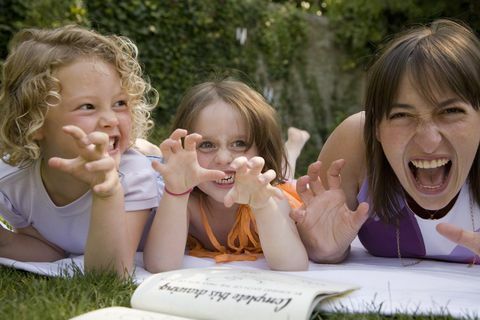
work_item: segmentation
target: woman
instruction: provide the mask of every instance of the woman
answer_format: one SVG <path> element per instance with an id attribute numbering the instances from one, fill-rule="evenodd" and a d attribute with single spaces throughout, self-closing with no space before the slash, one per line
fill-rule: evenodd
<path id="1" fill-rule="evenodd" d="M 407 257 L 436 259 L 468 263 L 479 263 L 480 243 L 480 176 L 480 161 L 478 153 L 480 138 L 480 41 L 469 28 L 449 20 L 438 20 L 427 26 L 415 28 L 399 35 L 389 42 L 370 69 L 366 92 L 365 111 L 349 117 L 334 130 L 321 152 L 318 161 L 309 166 L 308 175 L 298 180 L 297 189 L 306 204 L 303 208 L 292 213 L 311 259 L 317 262 L 341 262 L 348 254 L 350 244 L 357 235 L 368 251 L 377 256 L 402 258 Z"/>

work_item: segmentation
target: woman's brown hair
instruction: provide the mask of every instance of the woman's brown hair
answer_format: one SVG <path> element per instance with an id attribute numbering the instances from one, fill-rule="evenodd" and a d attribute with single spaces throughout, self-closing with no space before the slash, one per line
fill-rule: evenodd
<path id="1" fill-rule="evenodd" d="M 389 42 L 369 70 L 365 99 L 365 111 L 366 117 L 364 131 L 364 137 L 366 145 L 367 173 L 369 191 L 375 212 L 383 220 L 387 222 L 397 221 L 399 205 L 397 201 L 398 194 L 403 192 L 399 181 L 385 156 L 381 145 L 377 138 L 377 132 L 380 122 L 386 118 L 390 112 L 399 87 L 399 83 L 402 77 L 408 76 L 417 88 L 418 92 L 429 101 L 435 103 L 435 92 L 448 90 L 478 110 L 480 106 L 480 41 L 470 28 L 454 21 L 442 19 L 433 22 L 428 26 L 417 27 L 399 35 Z M 478 149 L 468 177 L 471 194 L 480 203 L 480 162 Z"/>

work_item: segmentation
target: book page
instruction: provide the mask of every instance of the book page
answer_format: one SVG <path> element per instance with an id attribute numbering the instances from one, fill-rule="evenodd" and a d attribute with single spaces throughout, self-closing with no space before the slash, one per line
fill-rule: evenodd
<path id="1" fill-rule="evenodd" d="M 95 310 L 78 316 L 70 319 L 71 320 L 194 320 L 188 318 L 180 317 L 158 313 L 134 309 L 123 307 L 109 307 L 106 308 Z"/>
<path id="2" fill-rule="evenodd" d="M 247 270 L 224 268 L 216 268 L 203 269 L 186 269 L 161 273 L 152 276 L 142 283 L 135 291 L 130 302 L 133 308 L 198 319 L 226 319 L 230 320 L 255 318 L 260 319 L 299 319 L 304 320 L 309 318 L 314 307 L 314 302 L 330 296 L 344 293 L 356 288 L 349 285 L 311 279 L 301 277 L 278 272 L 262 270 Z"/>

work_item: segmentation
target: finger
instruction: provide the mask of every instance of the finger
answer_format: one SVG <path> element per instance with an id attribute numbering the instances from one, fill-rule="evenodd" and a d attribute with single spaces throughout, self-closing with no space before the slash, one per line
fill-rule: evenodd
<path id="1" fill-rule="evenodd" d="M 261 157 L 259 157 L 255 156 L 257 157 L 252 157 L 252 158 L 248 160 L 247 165 L 250 170 L 250 174 L 255 175 L 260 175 L 264 166 L 265 162 L 263 158 Z"/>
<path id="2" fill-rule="evenodd" d="M 226 176 L 225 172 L 217 170 L 212 170 L 201 168 L 200 171 L 200 182 L 210 181 L 214 181 L 219 180 L 225 177 Z"/>
<path id="3" fill-rule="evenodd" d="M 224 205 L 229 208 L 230 207 L 233 205 L 238 197 L 238 192 L 235 187 L 229 190 L 229 192 L 225 195 L 224 200 Z"/>
<path id="4" fill-rule="evenodd" d="M 369 204 L 365 202 L 361 202 L 354 213 L 352 217 L 353 221 L 353 224 L 356 229 L 354 230 L 358 232 L 364 223 L 365 223 L 369 216 Z"/>
<path id="5" fill-rule="evenodd" d="M 98 160 L 89 162 L 85 164 L 85 167 L 88 171 L 93 172 L 115 170 L 116 168 L 115 160 L 111 157 L 105 157 Z"/>
<path id="6" fill-rule="evenodd" d="M 79 147 L 84 148 L 90 144 L 90 142 L 87 137 L 86 133 L 83 130 L 76 126 L 72 125 L 67 125 L 62 128 L 64 132 L 68 134 L 72 137 L 73 137 L 76 143 Z"/>
<path id="7" fill-rule="evenodd" d="M 107 153 L 107 149 L 110 141 L 109 137 L 106 133 L 97 131 L 94 131 L 87 135 L 87 139 L 91 142 L 90 143 L 95 145 L 95 150 L 101 154 L 103 154 Z"/>
<path id="8" fill-rule="evenodd" d="M 53 157 L 49 159 L 48 164 L 52 168 L 60 170 L 67 173 L 71 173 L 74 169 L 76 167 L 80 165 L 80 162 L 77 158 L 73 159 L 65 159 L 57 157 Z"/>
<path id="9" fill-rule="evenodd" d="M 304 208 L 298 208 L 296 209 L 292 209 L 289 214 L 290 218 L 296 223 L 299 224 L 303 224 L 303 223 L 305 220 L 306 214 L 306 210 L 305 212 Z"/>
<path id="10" fill-rule="evenodd" d="M 179 128 L 176 128 L 172 133 L 169 138 L 173 140 L 179 140 L 187 135 L 187 130 Z"/>
<path id="11" fill-rule="evenodd" d="M 327 171 L 327 178 L 329 189 L 339 189 L 341 185 L 341 177 L 340 173 L 345 163 L 345 160 L 341 159 L 340 159 L 331 163 L 330 167 Z"/>
<path id="12" fill-rule="evenodd" d="M 467 231 L 449 223 L 441 223 L 436 226 L 436 230 L 443 236 L 450 240 L 471 250 L 476 254 L 480 254 L 480 234 L 472 231 Z"/>
<path id="13" fill-rule="evenodd" d="M 181 151 L 183 149 L 181 140 L 172 140 L 171 143 L 171 148 L 172 153 L 177 153 Z"/>
<path id="14" fill-rule="evenodd" d="M 105 176 L 105 180 L 102 182 L 92 187 L 94 193 L 105 195 L 109 195 L 112 194 L 118 182 L 118 176 L 115 172 L 114 174 L 109 174 Z"/>
<path id="15" fill-rule="evenodd" d="M 235 170 L 237 174 L 246 174 L 248 167 L 247 168 L 248 159 L 247 158 L 242 156 L 242 157 L 235 158 L 231 163 L 230 166 L 231 166 L 233 170 Z"/>
<path id="16" fill-rule="evenodd" d="M 308 186 L 314 195 L 321 193 L 326 190 L 325 189 L 322 182 L 320 178 L 321 167 L 322 165 L 321 161 L 317 161 L 309 165 L 307 172 L 307 174 L 309 178 L 309 182 Z"/>
<path id="17" fill-rule="evenodd" d="M 190 151 L 195 151 L 196 149 L 196 145 L 202 138 L 203 137 L 199 134 L 195 133 L 185 136 L 184 145 L 185 150 Z"/>
<path id="18" fill-rule="evenodd" d="M 308 204 L 310 202 L 313 197 L 313 193 L 309 190 L 308 186 L 309 182 L 309 177 L 305 175 L 299 178 L 296 183 L 296 190 L 303 202 Z"/>
<path id="19" fill-rule="evenodd" d="M 268 184 L 276 178 L 276 173 L 273 169 L 269 169 L 271 170 L 268 170 L 259 176 L 259 182 L 263 184 Z"/>
<path id="20" fill-rule="evenodd" d="M 271 195 L 273 197 L 277 199 L 277 200 L 281 200 L 285 199 L 285 197 L 283 191 L 276 187 L 269 185 L 267 185 L 267 189 Z"/>
<path id="21" fill-rule="evenodd" d="M 158 161 L 154 160 L 151 164 L 153 169 L 161 174 L 162 176 L 165 175 L 165 171 L 166 166 Z"/>
<path id="22" fill-rule="evenodd" d="M 165 160 L 168 160 L 172 153 L 172 144 L 174 141 L 168 138 L 169 139 L 164 140 L 159 146 Z"/>

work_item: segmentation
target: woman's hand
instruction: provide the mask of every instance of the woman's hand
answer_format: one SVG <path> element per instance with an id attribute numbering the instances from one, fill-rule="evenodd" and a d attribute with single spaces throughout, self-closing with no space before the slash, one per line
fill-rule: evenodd
<path id="1" fill-rule="evenodd" d="M 229 207 L 236 203 L 243 204 L 247 204 L 254 210 L 266 206 L 270 198 L 274 197 L 278 199 L 283 199 L 283 194 L 281 190 L 271 185 L 270 183 L 276 176 L 275 171 L 270 169 L 263 173 L 262 172 L 265 162 L 262 157 L 252 157 L 250 160 L 245 157 L 239 157 L 234 159 L 230 165 L 235 172 L 235 180 L 233 188 L 228 192 L 224 199 L 225 206 Z"/>
<path id="2" fill-rule="evenodd" d="M 454 242 L 469 249 L 477 255 L 480 255 L 480 233 L 478 232 L 468 231 L 460 228 L 452 224 L 448 223 L 439 223 L 436 227 L 436 229 L 441 235 Z"/>
<path id="3" fill-rule="evenodd" d="M 195 133 L 187 135 L 187 130 L 181 129 L 176 129 L 170 136 L 160 144 L 160 149 L 163 155 L 165 162 L 163 164 L 157 161 L 152 162 L 153 168 L 163 176 L 165 182 L 165 186 L 171 193 L 180 194 L 184 193 L 201 183 L 207 181 L 212 181 L 224 178 L 225 174 L 223 171 L 206 169 L 201 167 L 198 162 L 197 157 L 196 144 L 202 139 L 201 135 Z M 184 138 L 184 143 L 182 147 L 181 138 Z"/>
<path id="4" fill-rule="evenodd" d="M 292 211 L 290 215 L 297 223 L 297 227 L 311 259 L 316 262 L 331 263 L 341 262 L 347 255 L 350 245 L 357 235 L 360 228 L 368 217 L 368 203 L 361 203 L 354 212 L 347 207 L 345 194 L 341 187 L 341 171 L 345 163 L 345 160 L 335 160 L 327 171 L 328 189 L 324 185 L 320 178 L 321 161 L 318 161 L 310 165 L 306 176 L 302 176 L 297 182 L 297 191 L 305 204 L 300 208 Z"/>

